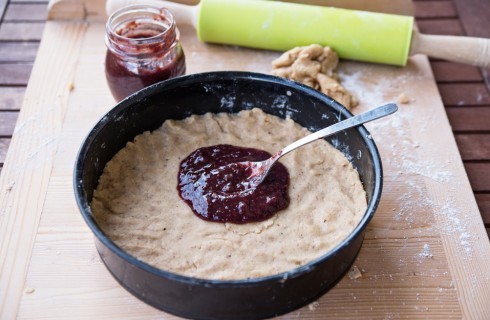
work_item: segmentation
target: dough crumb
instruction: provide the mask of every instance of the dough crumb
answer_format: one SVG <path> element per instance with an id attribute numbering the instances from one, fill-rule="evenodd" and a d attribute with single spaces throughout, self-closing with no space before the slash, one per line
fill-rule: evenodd
<path id="1" fill-rule="evenodd" d="M 275 75 L 297 81 L 316 89 L 338 101 L 348 109 L 350 109 L 358 105 L 357 99 L 342 86 L 335 71 L 338 65 L 339 59 L 335 51 L 328 47 L 323 47 L 317 44 L 313 44 L 305 47 L 296 47 L 284 53 L 272 62 L 272 73 Z"/>
<path id="2" fill-rule="evenodd" d="M 72 92 L 74 90 L 75 86 L 73 82 L 70 82 L 69 87 L 69 91 Z"/>
<path id="3" fill-rule="evenodd" d="M 310 311 L 314 311 L 320 306 L 319 302 L 315 301 L 316 302 L 313 302 L 308 305 L 308 308 Z"/>
<path id="4" fill-rule="evenodd" d="M 398 96 L 397 101 L 398 103 L 403 104 L 408 104 L 410 102 L 410 98 L 404 93 L 402 93 Z"/>
<path id="5" fill-rule="evenodd" d="M 35 292 L 35 288 L 26 288 L 24 292 L 27 294 L 31 294 Z"/>
<path id="6" fill-rule="evenodd" d="M 362 277 L 362 272 L 359 270 L 357 266 L 355 266 L 349 271 L 348 275 L 351 280 L 354 280 Z"/>
<path id="7" fill-rule="evenodd" d="M 9 182 L 9 186 L 8 184 L 6 188 L 7 191 L 11 191 L 13 188 L 15 184 L 15 182 L 11 182 L 10 184 Z"/>

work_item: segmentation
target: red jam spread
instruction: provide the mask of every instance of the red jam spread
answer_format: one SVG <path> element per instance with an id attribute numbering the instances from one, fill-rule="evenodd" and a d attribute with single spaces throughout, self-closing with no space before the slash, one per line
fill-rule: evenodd
<path id="1" fill-rule="evenodd" d="M 178 184 L 177 188 L 180 196 L 191 208 L 196 215 L 204 220 L 216 222 L 228 222 L 240 224 L 266 220 L 289 205 L 288 189 L 289 185 L 289 174 L 285 166 L 278 162 L 275 163 L 262 183 L 255 188 L 250 188 L 246 182 L 251 173 L 252 169 L 238 163 L 244 161 L 263 161 L 271 156 L 268 152 L 256 149 L 239 147 L 228 145 L 216 145 L 197 149 L 181 162 L 178 177 Z"/>

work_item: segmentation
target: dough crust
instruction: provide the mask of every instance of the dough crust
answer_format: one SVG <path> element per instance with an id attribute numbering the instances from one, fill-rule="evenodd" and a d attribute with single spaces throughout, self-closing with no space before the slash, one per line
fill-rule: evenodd
<path id="1" fill-rule="evenodd" d="M 366 209 L 366 196 L 357 172 L 342 153 L 323 140 L 312 143 L 285 156 L 280 161 L 288 168 L 290 175 L 290 206 L 266 221 L 239 225 L 208 222 L 197 217 L 179 196 L 176 188 L 178 170 L 181 160 L 199 147 L 221 144 L 260 148 L 271 153 L 310 133 L 293 121 L 266 114 L 259 108 L 234 114 L 207 114 L 200 116 L 195 115 L 179 121 L 168 120 L 158 129 L 153 132 L 144 132 L 118 152 L 106 166 L 95 191 L 91 206 L 94 217 L 102 229 L 118 246 L 139 259 L 159 268 L 189 276 L 208 279 L 243 279 L 267 276 L 287 271 L 320 257 L 341 242 L 358 224 Z"/>

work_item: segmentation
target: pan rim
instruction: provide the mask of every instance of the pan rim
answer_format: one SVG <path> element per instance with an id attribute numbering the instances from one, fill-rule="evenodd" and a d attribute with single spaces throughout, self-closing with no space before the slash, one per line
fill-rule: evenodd
<path id="1" fill-rule="evenodd" d="M 176 273 L 155 267 L 129 254 L 112 241 L 99 227 L 92 215 L 89 203 L 86 199 L 82 181 L 83 161 L 95 138 L 113 116 L 131 105 L 143 99 L 154 92 L 163 88 L 180 85 L 184 82 L 194 82 L 198 79 L 207 81 L 214 80 L 255 80 L 275 83 L 301 91 L 332 107 L 345 118 L 352 117 L 352 113 L 332 98 L 314 89 L 300 83 L 270 75 L 255 72 L 233 71 L 213 71 L 186 75 L 170 79 L 147 87 L 133 94 L 117 104 L 110 110 L 94 125 L 85 138 L 77 154 L 74 168 L 73 181 L 75 196 L 78 208 L 87 224 L 98 240 L 110 250 L 124 260 L 136 267 L 160 277 L 190 285 L 202 285 L 207 287 L 226 288 L 257 286 L 272 281 L 284 281 L 288 279 L 295 278 L 307 273 L 321 265 L 323 261 L 330 259 L 347 246 L 364 231 L 374 214 L 379 204 L 382 192 L 383 180 L 383 172 L 381 158 L 377 147 L 368 130 L 362 125 L 356 128 L 373 158 L 374 184 L 373 195 L 361 220 L 351 233 L 333 248 L 306 264 L 281 273 L 255 278 L 225 280 L 197 278 Z"/>

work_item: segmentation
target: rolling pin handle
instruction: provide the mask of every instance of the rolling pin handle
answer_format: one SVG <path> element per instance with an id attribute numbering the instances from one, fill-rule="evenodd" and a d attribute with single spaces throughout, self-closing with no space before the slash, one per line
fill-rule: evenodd
<path id="1" fill-rule="evenodd" d="M 410 55 L 419 53 L 427 55 L 431 57 L 482 67 L 490 67 L 490 39 L 473 37 L 457 36 L 429 35 L 419 33 L 416 31 L 413 32 Z"/>

